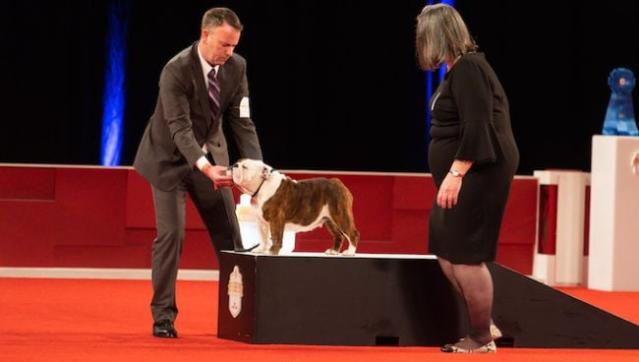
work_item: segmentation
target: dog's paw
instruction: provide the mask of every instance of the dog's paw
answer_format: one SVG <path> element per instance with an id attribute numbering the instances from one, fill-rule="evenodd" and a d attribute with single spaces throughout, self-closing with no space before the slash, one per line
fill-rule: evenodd
<path id="1" fill-rule="evenodd" d="M 331 249 L 327 249 L 325 252 L 326 255 L 339 255 L 339 251 L 337 250 Z"/>
<path id="2" fill-rule="evenodd" d="M 354 256 L 355 254 L 355 249 L 347 248 L 349 249 L 344 250 L 341 254 L 341 255 L 346 256 Z"/>
<path id="3" fill-rule="evenodd" d="M 280 254 L 280 250 L 279 249 L 275 250 L 273 249 L 271 249 L 267 251 L 267 254 L 270 255 L 276 256 Z"/>

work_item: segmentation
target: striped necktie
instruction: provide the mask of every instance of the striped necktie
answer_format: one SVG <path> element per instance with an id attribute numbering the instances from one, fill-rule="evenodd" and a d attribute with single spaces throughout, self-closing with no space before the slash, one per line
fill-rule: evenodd
<path id="1" fill-rule="evenodd" d="M 218 80 L 217 80 L 215 68 L 213 68 L 208 74 L 208 94 L 210 102 L 212 114 L 214 119 L 218 118 L 220 110 L 220 88 Z"/>

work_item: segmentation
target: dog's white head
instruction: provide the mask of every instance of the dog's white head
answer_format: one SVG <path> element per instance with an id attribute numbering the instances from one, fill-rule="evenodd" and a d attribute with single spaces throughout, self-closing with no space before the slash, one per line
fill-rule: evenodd
<path id="1" fill-rule="evenodd" d="M 269 176 L 273 168 L 260 161 L 251 159 L 243 159 L 231 166 L 231 172 L 233 181 L 244 193 L 253 194 L 258 190 L 260 186 Z"/>

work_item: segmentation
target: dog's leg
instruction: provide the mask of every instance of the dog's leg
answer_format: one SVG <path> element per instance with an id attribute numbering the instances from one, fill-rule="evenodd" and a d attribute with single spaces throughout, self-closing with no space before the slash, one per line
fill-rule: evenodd
<path id="1" fill-rule="evenodd" d="M 352 212 L 343 212 L 336 215 L 335 222 L 339 231 L 343 238 L 348 241 L 348 248 L 341 253 L 341 254 L 346 256 L 350 256 L 354 255 L 356 250 L 357 244 L 359 240 L 359 232 L 355 228 L 353 219 Z"/>
<path id="2" fill-rule="evenodd" d="M 348 248 L 341 253 L 341 255 L 348 256 L 353 256 L 355 253 L 355 247 L 353 247 L 351 239 L 345 232 L 344 235 L 348 242 Z"/>
<path id="3" fill-rule="evenodd" d="M 355 228 L 353 213 L 352 211 L 353 199 L 352 195 L 346 186 L 338 179 L 334 179 L 334 186 L 333 190 L 336 195 L 339 195 L 337 199 L 342 201 L 339 202 L 334 199 L 329 208 L 330 212 L 330 216 L 335 226 L 335 228 L 339 233 L 341 240 L 348 239 L 348 248 L 342 252 L 342 255 L 354 255 L 356 250 L 357 244 L 359 240 L 359 233 Z M 335 251 L 339 252 L 342 249 L 336 245 Z"/>
<path id="4" fill-rule="evenodd" d="M 271 223 L 270 227 L 271 233 L 271 238 L 273 243 L 270 249 L 270 255 L 278 255 L 280 250 L 282 246 L 284 230 L 284 224 L 276 223 Z"/>
<path id="5" fill-rule="evenodd" d="M 259 229 L 261 240 L 260 238 L 260 243 L 259 247 L 254 251 L 257 253 L 263 254 L 267 253 L 269 246 L 270 240 L 269 233 L 270 235 L 270 230 L 269 223 L 265 222 L 259 222 Z"/>
<path id="6" fill-rule="evenodd" d="M 343 233 L 339 230 L 337 226 L 333 220 L 329 218 L 325 218 L 325 224 L 328 230 L 333 237 L 334 241 L 334 245 L 333 248 L 327 249 L 324 254 L 331 255 L 339 255 L 339 251 L 340 251 L 343 240 Z"/>
<path id="7" fill-rule="evenodd" d="M 349 244 L 348 249 L 343 252 L 342 255 L 353 256 L 355 253 L 359 238 L 360 235 L 358 230 L 356 230 L 353 226 L 350 233 L 346 236 L 348 240 Z"/>

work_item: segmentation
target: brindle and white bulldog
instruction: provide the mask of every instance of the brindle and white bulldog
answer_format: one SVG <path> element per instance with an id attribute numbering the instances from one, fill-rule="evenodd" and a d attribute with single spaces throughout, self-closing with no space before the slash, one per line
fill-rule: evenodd
<path id="1" fill-rule="evenodd" d="M 348 242 L 348 248 L 341 254 L 346 255 L 354 255 L 360 235 L 355 226 L 352 210 L 353 199 L 351 193 L 339 179 L 318 178 L 296 181 L 258 160 L 242 159 L 230 168 L 235 185 L 243 192 L 252 196 L 254 202 L 257 206 L 257 213 L 260 226 L 261 240 L 256 252 L 278 254 L 281 248 L 284 230 L 301 231 L 309 231 L 325 224 L 335 240 L 333 247 L 325 251 L 327 254 L 338 255 L 345 238 Z M 269 231 L 272 244 L 269 250 Z"/>

